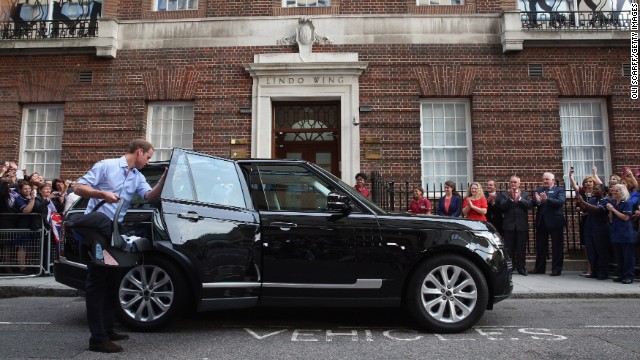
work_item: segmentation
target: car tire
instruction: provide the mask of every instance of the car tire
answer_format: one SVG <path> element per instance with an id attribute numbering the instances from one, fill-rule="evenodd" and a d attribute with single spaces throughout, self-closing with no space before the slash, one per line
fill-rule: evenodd
<path id="1" fill-rule="evenodd" d="M 125 273 L 120 282 L 118 293 L 117 317 L 122 324 L 135 331 L 149 331 L 161 328 L 182 314 L 187 293 L 187 289 L 182 275 L 176 266 L 167 259 L 146 255 L 144 264 L 132 268 Z"/>
<path id="2" fill-rule="evenodd" d="M 463 332 L 476 324 L 483 314 L 487 306 L 488 298 L 488 289 L 486 280 L 477 266 L 470 261 L 458 255 L 449 254 L 438 256 L 427 260 L 420 264 L 411 278 L 407 290 L 407 306 L 411 316 L 417 321 L 419 325 L 429 331 L 437 333 L 452 333 Z"/>

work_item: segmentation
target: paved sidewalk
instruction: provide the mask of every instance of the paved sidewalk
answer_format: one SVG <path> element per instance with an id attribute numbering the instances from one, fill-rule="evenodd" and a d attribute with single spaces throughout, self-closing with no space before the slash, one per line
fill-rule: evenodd
<path id="1" fill-rule="evenodd" d="M 531 275 L 524 277 L 514 272 L 513 277 L 514 288 L 512 298 L 610 298 L 614 297 L 625 298 L 640 298 L 640 280 L 628 285 L 614 283 L 611 279 L 602 281 L 583 277 L 578 271 L 565 271 L 561 276 L 553 277 L 546 275 Z M 0 298 L 30 296 L 46 296 L 69 297 L 81 296 L 81 292 L 56 282 L 53 276 L 42 276 L 38 277 L 0 277 Z"/>

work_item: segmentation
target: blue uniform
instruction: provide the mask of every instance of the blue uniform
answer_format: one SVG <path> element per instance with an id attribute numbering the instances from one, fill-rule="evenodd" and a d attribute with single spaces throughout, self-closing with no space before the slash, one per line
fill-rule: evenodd
<path id="1" fill-rule="evenodd" d="M 616 210 L 623 214 L 630 216 L 626 221 L 619 218 L 617 215 L 613 214 L 610 229 L 611 242 L 618 267 L 618 276 L 624 280 L 633 280 L 635 273 L 635 266 L 634 245 L 637 239 L 632 227 L 632 221 L 631 219 L 633 208 L 631 203 L 627 201 L 622 201 L 617 204 L 613 201 L 612 203 Z"/>
<path id="2" fill-rule="evenodd" d="M 584 219 L 584 225 L 583 230 L 588 259 L 594 276 L 600 278 L 604 278 L 608 277 L 609 247 L 610 241 L 610 234 L 608 214 L 606 206 L 609 202 L 608 198 L 597 199 L 593 197 L 589 197 L 587 203 L 596 207 L 596 211 L 587 212 Z"/>

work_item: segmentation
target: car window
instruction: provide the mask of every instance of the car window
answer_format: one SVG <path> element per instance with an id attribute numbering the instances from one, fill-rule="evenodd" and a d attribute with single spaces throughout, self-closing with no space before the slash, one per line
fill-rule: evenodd
<path id="1" fill-rule="evenodd" d="M 327 207 L 327 195 L 334 189 L 327 182 L 313 174 L 307 168 L 297 165 L 260 165 L 259 170 L 262 187 L 266 201 L 266 206 L 268 210 L 276 210 L 309 212 L 326 211 Z"/>
<path id="2" fill-rule="evenodd" d="M 174 155 L 176 158 L 172 160 L 172 164 L 168 176 L 168 182 L 169 186 L 164 185 L 162 196 L 165 197 L 191 201 L 195 200 L 194 188 L 186 158 L 185 153 L 178 153 Z"/>
<path id="3" fill-rule="evenodd" d="M 196 154 L 175 153 L 178 158 L 172 161 L 172 166 L 169 172 L 170 188 L 166 195 L 177 199 L 202 202 L 237 207 L 246 207 L 239 177 L 234 162 Z"/>

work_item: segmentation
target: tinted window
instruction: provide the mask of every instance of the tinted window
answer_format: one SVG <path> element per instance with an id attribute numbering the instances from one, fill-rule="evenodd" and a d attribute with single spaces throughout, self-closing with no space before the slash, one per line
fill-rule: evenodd
<path id="1" fill-rule="evenodd" d="M 268 210 L 302 211 L 304 212 L 325 211 L 327 206 L 327 196 L 333 189 L 327 182 L 311 173 L 307 168 L 295 165 L 261 165 L 259 168 L 260 176 Z"/>

